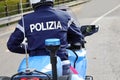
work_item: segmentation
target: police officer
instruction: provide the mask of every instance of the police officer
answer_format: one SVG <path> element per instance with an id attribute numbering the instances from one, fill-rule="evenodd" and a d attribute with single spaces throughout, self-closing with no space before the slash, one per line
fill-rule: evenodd
<path id="1" fill-rule="evenodd" d="M 44 40 L 50 38 L 59 38 L 61 42 L 61 46 L 57 53 L 57 54 L 61 59 L 63 61 L 63 65 L 67 65 L 63 67 L 63 75 L 68 74 L 69 74 L 69 70 L 68 72 L 70 62 L 69 62 L 67 53 L 66 48 L 68 46 L 68 42 L 73 43 L 79 42 L 82 43 L 83 37 L 83 36 L 80 31 L 78 27 L 77 28 L 73 21 L 73 20 L 67 13 L 67 12 L 61 10 L 57 10 L 53 8 L 54 0 L 30 0 L 31 5 L 32 4 L 34 10 L 35 11 L 29 14 L 25 15 L 24 16 L 24 27 L 23 24 L 22 18 L 21 21 L 20 19 L 17 26 L 15 30 L 11 35 L 7 43 L 7 45 L 8 49 L 12 52 L 23 54 L 25 53 L 25 51 L 24 47 L 21 46 L 22 41 L 23 43 L 24 37 L 24 32 L 27 39 L 28 45 L 27 49 L 29 56 L 36 56 L 45 55 L 49 55 L 49 52 L 46 50 Z"/>

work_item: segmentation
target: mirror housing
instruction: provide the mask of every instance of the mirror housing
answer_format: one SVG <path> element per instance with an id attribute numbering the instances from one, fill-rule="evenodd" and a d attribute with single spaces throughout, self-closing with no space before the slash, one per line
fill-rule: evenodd
<path id="1" fill-rule="evenodd" d="M 93 25 L 84 25 L 80 27 L 80 30 L 84 36 L 89 36 L 97 32 L 98 32 L 99 28 L 99 26 Z"/>

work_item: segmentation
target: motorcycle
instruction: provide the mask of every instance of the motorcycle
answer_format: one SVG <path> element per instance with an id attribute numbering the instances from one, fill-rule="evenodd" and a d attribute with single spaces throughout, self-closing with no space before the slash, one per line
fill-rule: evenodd
<path id="1" fill-rule="evenodd" d="M 76 44 L 70 44 L 67 49 L 68 53 L 68 57 L 70 61 L 71 65 L 70 70 L 71 70 L 71 74 L 67 75 L 62 75 L 62 62 L 58 56 L 56 56 L 56 51 L 59 49 L 60 45 L 60 40 L 55 38 L 56 39 L 51 38 L 53 39 L 46 39 L 45 42 L 46 47 L 50 52 L 50 56 L 39 56 L 29 57 L 27 58 L 29 67 L 27 69 L 26 66 L 26 58 L 24 58 L 20 64 L 19 68 L 18 69 L 18 73 L 13 75 L 12 77 L 1 76 L 0 79 L 1 80 L 93 80 L 93 77 L 91 76 L 87 76 L 86 73 L 87 66 L 86 51 L 85 46 L 83 43 L 82 45 L 78 43 Z M 85 25 L 80 28 L 80 29 L 83 35 L 85 36 L 89 36 L 97 32 L 98 32 L 99 27 L 95 25 Z"/>

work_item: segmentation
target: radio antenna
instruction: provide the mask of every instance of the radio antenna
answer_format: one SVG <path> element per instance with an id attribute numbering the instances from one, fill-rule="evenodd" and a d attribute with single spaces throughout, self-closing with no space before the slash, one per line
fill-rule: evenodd
<path id="1" fill-rule="evenodd" d="M 25 32 L 25 24 L 23 14 L 23 9 L 22 4 L 23 6 L 22 1 L 23 0 L 20 0 L 21 13 L 22 24 L 23 28 L 24 37 L 24 41 L 23 42 L 25 43 L 23 43 L 25 47 L 25 52 L 26 64 L 26 71 L 29 67 L 28 60 L 27 47 L 27 42 L 26 44 L 27 40 L 27 39 L 25 35 L 26 35 Z"/>

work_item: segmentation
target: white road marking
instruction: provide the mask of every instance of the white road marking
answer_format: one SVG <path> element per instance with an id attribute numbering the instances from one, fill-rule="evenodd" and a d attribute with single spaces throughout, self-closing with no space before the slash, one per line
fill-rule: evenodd
<path id="1" fill-rule="evenodd" d="M 106 16 L 116 10 L 120 7 L 120 4 L 118 5 L 106 13 L 101 16 L 91 23 L 91 25 L 93 25 L 99 21 Z"/>

